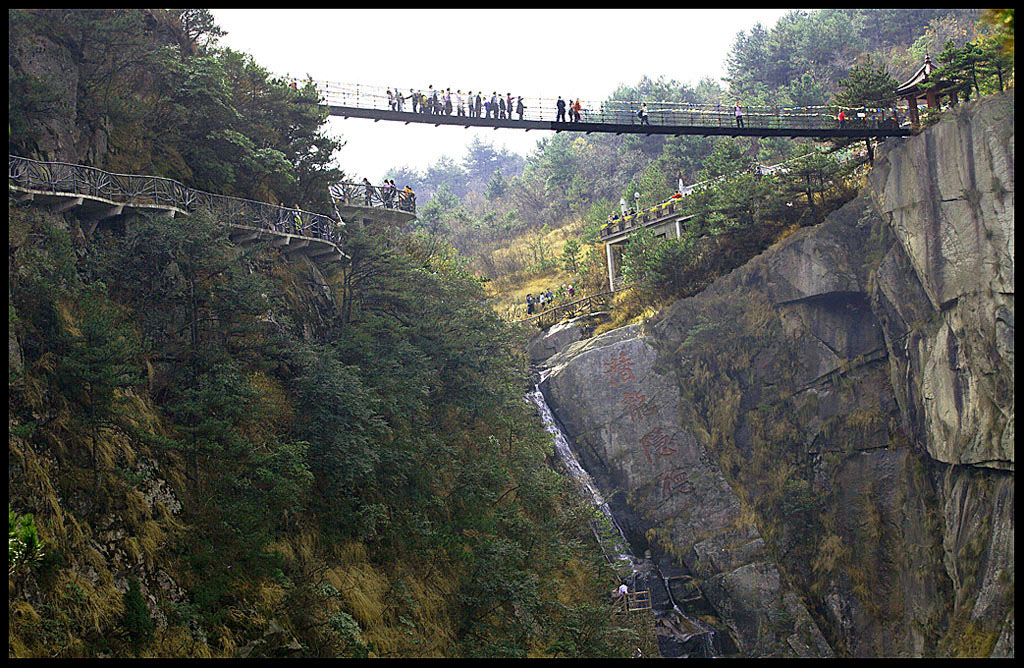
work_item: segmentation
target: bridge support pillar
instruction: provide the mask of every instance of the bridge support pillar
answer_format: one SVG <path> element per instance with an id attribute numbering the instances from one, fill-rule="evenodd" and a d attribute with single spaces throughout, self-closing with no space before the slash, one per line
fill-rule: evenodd
<path id="1" fill-rule="evenodd" d="M 612 248 L 612 244 L 605 244 L 609 282 L 609 290 L 614 290 L 614 281 L 615 275 L 614 256 Z"/>
<path id="2" fill-rule="evenodd" d="M 283 247 L 283 251 L 289 255 L 304 248 L 309 245 L 309 240 L 305 239 L 295 239 L 293 243 L 289 243 L 287 246 Z"/>
<path id="3" fill-rule="evenodd" d="M 330 253 L 336 252 L 336 249 L 331 246 L 325 245 L 318 248 L 311 250 L 306 253 L 307 257 L 316 257 Z"/>
<path id="4" fill-rule="evenodd" d="M 79 206 L 83 203 L 85 197 L 71 197 L 73 198 L 68 198 L 50 207 L 50 210 L 56 213 L 60 213 L 68 210 L 74 207 Z"/>
<path id="5" fill-rule="evenodd" d="M 251 232 L 246 234 L 238 236 L 232 237 L 232 242 L 239 244 L 245 244 L 260 238 L 262 236 L 260 232 Z"/>
<path id="6" fill-rule="evenodd" d="M 123 212 L 124 205 L 109 205 L 95 213 L 83 222 L 89 225 L 88 235 L 91 236 L 94 232 L 99 222 L 108 218 L 119 215 Z"/>

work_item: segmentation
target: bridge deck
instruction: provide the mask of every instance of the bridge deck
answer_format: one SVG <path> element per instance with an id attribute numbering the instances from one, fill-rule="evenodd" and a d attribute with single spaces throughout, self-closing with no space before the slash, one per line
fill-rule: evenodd
<path id="1" fill-rule="evenodd" d="M 350 106 L 328 105 L 329 113 L 333 116 L 362 118 L 413 123 L 470 127 L 509 128 L 526 130 L 565 131 L 591 133 L 725 136 L 738 137 L 742 136 L 763 137 L 773 136 L 858 139 L 872 137 L 909 136 L 912 132 L 910 128 L 888 127 L 859 127 L 852 121 L 842 128 L 808 127 L 766 127 L 752 118 L 741 128 L 731 124 L 727 115 L 723 114 L 718 118 L 719 124 L 683 125 L 649 125 L 597 122 L 566 122 L 486 118 L 451 115 L 436 115 Z"/>

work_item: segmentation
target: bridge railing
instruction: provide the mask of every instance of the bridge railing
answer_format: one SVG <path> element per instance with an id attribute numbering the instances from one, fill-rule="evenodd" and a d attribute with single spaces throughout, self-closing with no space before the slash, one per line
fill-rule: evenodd
<path id="1" fill-rule="evenodd" d="M 281 207 L 247 199 L 215 194 L 189 188 L 178 182 L 164 177 L 110 173 L 93 167 L 59 162 L 42 162 L 9 154 L 9 184 L 30 190 L 59 194 L 73 194 L 86 196 L 135 207 L 171 208 L 188 213 L 203 209 L 216 213 L 224 222 L 247 225 L 282 233 L 295 234 L 338 243 L 338 223 L 331 217 L 294 208 Z"/>
<path id="2" fill-rule="evenodd" d="M 416 214 L 415 195 L 408 194 L 401 190 L 394 190 L 388 187 L 368 185 L 363 183 L 352 183 L 344 182 L 329 186 L 329 191 L 336 204 L 339 203 L 357 206 L 376 207 L 391 209 Z"/>
<path id="3" fill-rule="evenodd" d="M 401 88 L 323 81 L 314 81 L 327 105 L 414 113 L 413 99 L 414 95 L 428 93 L 424 88 Z M 839 106 L 784 107 L 741 105 L 744 128 L 816 130 L 839 128 Z M 653 125 L 729 128 L 738 125 L 733 105 L 717 105 L 651 101 L 646 103 L 648 122 Z M 639 125 L 640 101 L 581 101 L 580 121 L 588 123 Z M 847 119 L 842 127 L 849 128 L 876 129 L 897 128 L 900 124 L 895 107 L 853 109 L 845 108 Z M 557 121 L 557 99 L 523 96 L 525 108 L 522 120 L 537 121 Z M 468 110 L 467 95 L 463 94 L 464 114 L 460 114 L 456 90 L 451 91 L 451 116 L 474 115 Z M 520 120 L 519 114 L 515 112 L 519 96 L 513 96 L 513 110 L 506 110 L 505 119 Z M 415 106 L 417 116 L 428 115 L 420 103 Z M 438 89 L 438 97 L 443 107 L 444 89 Z M 491 99 L 490 94 L 481 96 L 483 103 Z M 402 99 L 399 108 L 396 92 Z M 568 109 L 569 99 L 564 99 Z M 482 109 L 481 117 L 487 116 Z M 571 118 L 567 111 L 566 120 Z"/>

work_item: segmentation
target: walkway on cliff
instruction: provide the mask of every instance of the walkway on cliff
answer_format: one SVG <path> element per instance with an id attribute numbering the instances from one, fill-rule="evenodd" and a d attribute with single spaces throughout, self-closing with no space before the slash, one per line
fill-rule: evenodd
<path id="1" fill-rule="evenodd" d="M 512 97 L 512 108 L 501 112 L 470 111 L 464 98 L 461 114 L 455 91 L 451 91 L 451 105 L 441 103 L 437 113 L 428 113 L 418 104 L 414 107 L 411 97 L 434 91 L 388 88 L 380 86 L 322 81 L 313 81 L 331 115 L 413 123 L 535 130 L 611 133 L 722 136 L 849 138 L 908 136 L 913 132 L 898 121 L 894 108 L 843 109 L 848 117 L 841 125 L 837 118 L 841 107 L 827 106 L 790 108 L 741 105 L 742 123 L 738 122 L 734 107 L 727 105 L 704 105 L 654 101 L 646 102 L 646 123 L 637 116 L 641 103 L 633 101 L 580 101 L 579 121 L 564 120 L 569 114 L 558 115 L 556 100 L 535 97 L 523 98 L 525 107 L 522 116 L 517 111 L 519 97 Z M 448 91 L 438 88 L 439 100 Z M 490 95 L 482 96 L 484 101 L 490 101 Z M 497 95 L 509 99 L 511 94 Z"/>
<path id="2" fill-rule="evenodd" d="M 155 176 L 115 174 L 88 166 L 57 162 L 45 162 L 9 155 L 9 191 L 14 200 L 44 206 L 59 212 L 76 209 L 91 235 L 100 221 L 122 214 L 125 208 L 158 213 L 172 217 L 180 214 L 187 215 L 201 209 L 215 213 L 220 221 L 232 228 L 231 237 L 235 243 L 246 244 L 272 238 L 271 245 L 288 255 L 305 256 L 319 262 L 339 261 L 346 256 L 340 247 L 340 227 L 345 224 L 339 211 L 334 212 L 337 217 L 240 198 L 214 194 L 189 188 L 174 180 Z M 356 213 L 400 220 L 415 217 L 414 200 L 391 197 L 376 187 L 343 183 L 331 187 L 332 198 L 352 215 Z M 350 202 L 346 193 L 361 193 Z"/>

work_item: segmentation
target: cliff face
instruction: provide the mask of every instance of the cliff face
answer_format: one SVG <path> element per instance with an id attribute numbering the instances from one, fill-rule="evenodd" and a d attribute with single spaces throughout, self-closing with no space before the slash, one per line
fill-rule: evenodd
<path id="1" fill-rule="evenodd" d="M 1010 94 L 966 106 L 916 138 L 882 145 L 866 191 L 817 227 L 802 229 L 694 297 L 678 301 L 649 322 L 571 344 L 546 362 L 550 370 L 542 389 L 588 467 L 627 516 L 631 537 L 666 565 L 689 571 L 744 655 L 861 656 L 1013 656 L 1013 98 Z"/>

